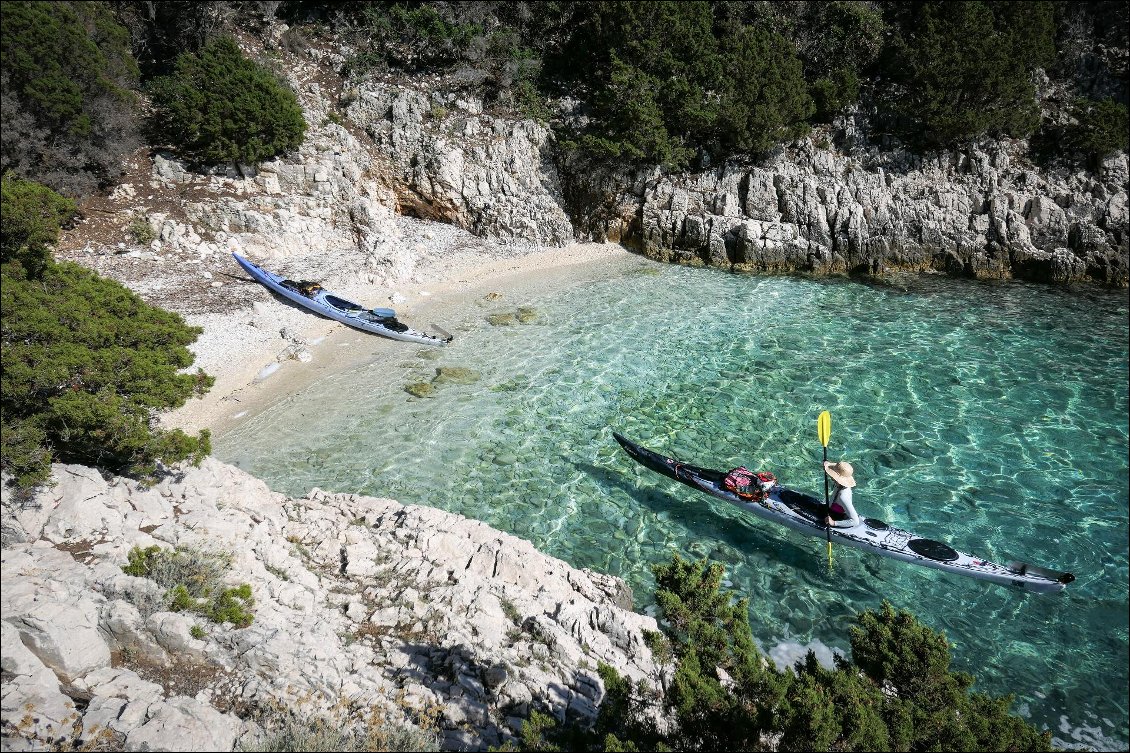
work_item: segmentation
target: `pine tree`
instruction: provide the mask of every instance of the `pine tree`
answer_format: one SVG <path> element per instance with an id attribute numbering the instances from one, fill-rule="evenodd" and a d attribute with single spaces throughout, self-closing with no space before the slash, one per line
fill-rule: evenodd
<path id="1" fill-rule="evenodd" d="M 186 53 L 179 56 L 173 75 L 155 79 L 151 86 L 155 114 L 153 122 L 154 136 L 167 142 L 186 158 L 205 164 L 255 164 L 295 148 L 301 143 L 306 127 L 301 108 L 294 93 L 266 69 L 244 56 L 232 38 L 221 37 L 208 44 L 197 54 Z"/>

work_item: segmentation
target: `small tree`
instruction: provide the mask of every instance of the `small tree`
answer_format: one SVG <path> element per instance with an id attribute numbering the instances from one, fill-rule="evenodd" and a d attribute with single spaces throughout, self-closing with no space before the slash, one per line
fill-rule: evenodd
<path id="1" fill-rule="evenodd" d="M 0 262 L 18 261 L 30 277 L 38 277 L 51 259 L 50 248 L 57 240 L 61 226 L 70 220 L 76 213 L 75 203 L 42 185 L 6 174 L 0 181 Z"/>
<path id="2" fill-rule="evenodd" d="M 153 121 L 154 136 L 170 143 L 183 156 L 204 164 L 254 164 L 294 148 L 301 143 L 306 127 L 301 108 L 293 92 L 266 69 L 245 57 L 231 38 L 221 37 L 208 44 L 197 54 L 186 53 L 179 56 L 173 75 L 155 79 L 150 88 L 155 109 Z"/>
<path id="3" fill-rule="evenodd" d="M 1040 123 L 1032 75 L 1033 69 L 1050 64 L 1055 56 L 1053 6 L 1047 2 L 1008 2 L 990 3 L 971 0 L 967 2 L 918 2 L 892 5 L 892 13 L 902 19 L 894 25 L 900 29 L 882 71 L 896 85 L 886 90 L 889 111 L 901 117 L 900 131 L 907 140 L 927 147 L 947 146 L 984 135 L 1003 134 L 1015 137 L 1028 137 Z"/>
<path id="4" fill-rule="evenodd" d="M 139 73 L 129 48 L 129 33 L 115 21 L 111 7 L 105 2 L 5 2 L 0 5 L 0 95 L 3 101 L 0 116 L 3 133 L 0 169 L 33 178 L 65 194 L 78 197 L 109 183 L 120 174 L 122 157 L 140 143 L 135 88 Z"/>
<path id="5" fill-rule="evenodd" d="M 13 261 L 2 266 L 0 345 L 4 367 L 0 385 L 3 431 L 0 440 L 0 465 L 23 488 L 46 481 L 52 460 L 88 464 L 111 472 L 145 475 L 155 470 L 157 461 L 174 462 L 190 457 L 197 462 L 211 450 L 208 431 L 192 437 L 179 430 L 163 431 L 156 427 L 156 411 L 181 406 L 190 396 L 203 394 L 214 380 L 198 370 L 196 374 L 182 373 L 194 360 L 187 347 L 202 330 L 186 326 L 181 317 L 146 304 L 129 290 L 73 263 L 48 263 L 37 279 L 30 279 L 20 263 Z"/>
<path id="6" fill-rule="evenodd" d="M 995 698 L 971 691 L 972 676 L 951 670 L 947 638 L 885 602 L 878 612 L 862 612 L 851 632 L 852 660 L 837 656 L 833 668 L 821 667 L 812 651 L 791 670 L 779 671 L 759 653 L 749 632 L 747 599 L 736 600 L 720 588 L 724 573 L 722 565 L 685 561 L 676 555 L 670 564 L 654 567 L 658 583 L 656 598 L 670 627 L 668 632 L 677 666 L 665 700 L 673 722 L 671 730 L 657 739 L 655 730 L 639 723 L 638 698 L 624 692 L 623 683 L 609 667 L 601 670 L 612 701 L 607 710 L 628 721 L 601 716 L 594 730 L 600 735 L 615 729 L 621 749 L 720 750 L 762 750 L 765 740 L 775 740 L 775 750 L 879 751 L 884 750 L 977 750 L 1050 751 L 1050 734 L 1040 732 L 1009 711 L 1011 697 Z M 589 742 L 588 749 L 601 749 L 601 738 Z"/>
<path id="7" fill-rule="evenodd" d="M 801 63 L 789 41 L 779 34 L 747 26 L 728 34 L 722 41 L 722 57 L 727 61 L 728 73 L 724 79 L 721 111 L 717 123 L 722 155 L 763 152 L 776 144 L 796 138 L 808 130 L 806 119 L 814 113 L 814 107 L 804 80 Z"/>
<path id="8" fill-rule="evenodd" d="M 1128 110 L 1126 105 L 1109 98 L 1098 101 L 1079 99 L 1074 104 L 1071 112 L 1077 124 L 1066 128 L 1066 145 L 1076 150 L 1090 162 L 1095 163 L 1118 151 L 1126 151 L 1130 145 Z"/>

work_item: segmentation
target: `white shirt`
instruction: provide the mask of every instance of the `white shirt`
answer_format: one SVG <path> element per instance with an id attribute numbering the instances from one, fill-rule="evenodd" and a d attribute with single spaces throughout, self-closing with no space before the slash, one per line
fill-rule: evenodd
<path id="1" fill-rule="evenodd" d="M 844 512 L 848 515 L 847 519 L 838 521 L 833 519 L 832 527 L 851 527 L 859 524 L 860 520 L 859 516 L 852 503 L 852 492 L 850 488 L 844 487 L 837 484 L 836 489 L 830 500 L 830 505 L 837 503 L 843 508 Z"/>

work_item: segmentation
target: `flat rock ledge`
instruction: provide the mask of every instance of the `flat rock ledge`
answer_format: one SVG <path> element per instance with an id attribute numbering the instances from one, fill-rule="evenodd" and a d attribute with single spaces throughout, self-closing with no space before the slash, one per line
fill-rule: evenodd
<path id="1" fill-rule="evenodd" d="M 288 709 L 313 718 L 378 717 L 396 725 L 425 727 L 443 750 L 482 750 L 511 740 L 533 709 L 582 724 L 592 723 L 605 693 L 596 665 L 603 661 L 634 680 L 662 684 L 664 668 L 655 665 L 643 634 L 659 630 L 654 618 L 631 612 L 631 593 L 620 579 L 576 568 L 539 552 L 529 543 L 458 515 L 384 499 L 314 490 L 301 499 L 288 498 L 236 468 L 208 457 L 199 467 L 179 467 L 151 487 L 75 465 L 54 465 L 53 484 L 30 499 L 19 499 L 5 487 L 2 503 L 2 717 L 4 750 L 44 750 L 64 742 L 103 740 L 122 750 L 228 750 L 256 739 L 264 709 Z M 154 546 L 231 554 L 230 585 L 251 584 L 255 621 L 243 629 L 187 612 L 169 612 L 155 581 L 122 573 L 130 548 Z"/>

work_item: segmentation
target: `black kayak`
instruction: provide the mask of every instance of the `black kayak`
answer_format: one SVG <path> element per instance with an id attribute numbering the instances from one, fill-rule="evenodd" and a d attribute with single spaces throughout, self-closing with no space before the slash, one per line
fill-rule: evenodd
<path id="1" fill-rule="evenodd" d="M 831 529 L 831 540 L 883 556 L 952 573 L 1041 593 L 1059 592 L 1076 579 L 1071 573 L 1059 572 L 1019 562 L 1012 562 L 1004 566 L 957 551 L 942 542 L 921 537 L 874 518 L 864 518 L 856 526 Z M 633 459 L 649 469 L 738 506 L 751 513 L 811 536 L 825 538 L 828 530 L 824 523 L 824 502 L 815 497 L 776 484 L 763 501 L 747 501 L 722 485 L 727 472 L 693 466 L 645 448 L 613 431 L 614 438 Z"/>

